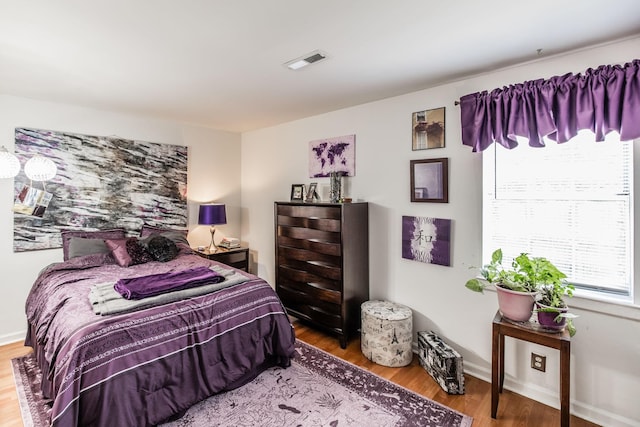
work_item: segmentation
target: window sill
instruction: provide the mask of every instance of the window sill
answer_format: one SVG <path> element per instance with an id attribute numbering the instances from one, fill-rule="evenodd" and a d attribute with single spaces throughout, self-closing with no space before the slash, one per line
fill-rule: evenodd
<path id="1" fill-rule="evenodd" d="M 609 315 L 615 317 L 636 321 L 640 321 L 640 306 L 633 303 L 625 299 L 613 297 L 607 298 L 601 295 L 593 296 L 593 293 L 586 291 L 576 290 L 573 297 L 569 299 L 569 305 L 578 309 Z"/>

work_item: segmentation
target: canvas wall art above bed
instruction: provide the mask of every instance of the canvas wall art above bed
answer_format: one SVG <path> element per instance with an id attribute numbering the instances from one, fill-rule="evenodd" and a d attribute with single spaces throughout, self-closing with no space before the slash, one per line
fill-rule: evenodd
<path id="1" fill-rule="evenodd" d="M 294 352 L 295 333 L 278 296 L 268 283 L 258 277 L 197 255 L 189 248 L 184 232 L 144 226 L 137 237 L 127 237 L 124 228 L 89 232 L 65 232 L 63 236 L 65 261 L 49 265 L 39 274 L 27 298 L 26 309 L 29 330 L 24 344 L 33 347 L 42 375 L 43 395 L 52 401 L 51 425 L 57 427 L 94 426 L 153 426 L 181 415 L 187 408 L 211 395 L 242 386 L 271 366 L 288 367 Z"/>
<path id="2" fill-rule="evenodd" d="M 64 230 L 94 230 L 118 227 L 124 228 L 132 236 L 145 224 L 173 227 L 187 227 L 187 206 L 186 197 L 188 150 L 186 146 L 153 143 L 113 137 L 94 136 L 29 128 L 15 128 L 15 153 L 22 164 L 38 153 L 54 161 L 58 170 L 57 175 L 51 180 L 46 182 L 46 192 L 52 195 L 42 215 L 34 215 L 19 209 L 14 214 L 14 252 L 56 248 L 60 248 L 62 244 L 60 232 Z M 40 189 L 41 183 L 31 183 L 22 170 L 14 180 L 16 197 L 26 185 Z"/>

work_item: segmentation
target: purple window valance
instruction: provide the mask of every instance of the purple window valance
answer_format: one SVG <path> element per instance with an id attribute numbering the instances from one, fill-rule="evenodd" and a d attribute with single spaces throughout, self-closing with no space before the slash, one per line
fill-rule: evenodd
<path id="1" fill-rule="evenodd" d="M 516 136 L 528 138 L 530 146 L 544 146 L 543 137 L 562 143 L 577 135 L 579 130 L 589 129 L 595 133 L 598 141 L 602 141 L 607 133 L 616 130 L 624 141 L 640 137 L 640 60 L 636 59 L 624 65 L 607 65 L 588 70 L 583 74 L 568 74 L 553 77 L 547 80 L 539 79 L 496 89 L 490 92 L 485 91 L 463 96 L 460 101 L 463 144 L 472 147 L 474 152 L 484 150 L 495 141 L 508 148 L 517 147 Z"/>

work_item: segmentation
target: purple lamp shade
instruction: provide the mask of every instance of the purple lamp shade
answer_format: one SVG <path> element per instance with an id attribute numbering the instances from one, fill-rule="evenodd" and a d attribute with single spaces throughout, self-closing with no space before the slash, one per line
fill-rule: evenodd
<path id="1" fill-rule="evenodd" d="M 224 204 L 205 204 L 199 206 L 199 214 L 198 225 L 219 225 L 227 223 L 226 218 L 226 210 Z"/>

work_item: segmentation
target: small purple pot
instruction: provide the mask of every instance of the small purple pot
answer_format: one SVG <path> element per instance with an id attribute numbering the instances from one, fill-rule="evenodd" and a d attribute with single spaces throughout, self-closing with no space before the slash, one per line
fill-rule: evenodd
<path id="1" fill-rule="evenodd" d="M 568 307 L 563 308 L 559 308 L 549 307 L 536 302 L 536 305 L 538 309 L 537 313 L 538 323 L 542 326 L 546 328 L 560 331 L 564 329 L 566 324 L 566 318 L 561 318 L 560 322 L 556 322 L 555 319 L 559 313 L 565 313 L 568 311 Z M 555 310 L 552 312 L 542 311 L 539 309 L 550 309 Z"/>

